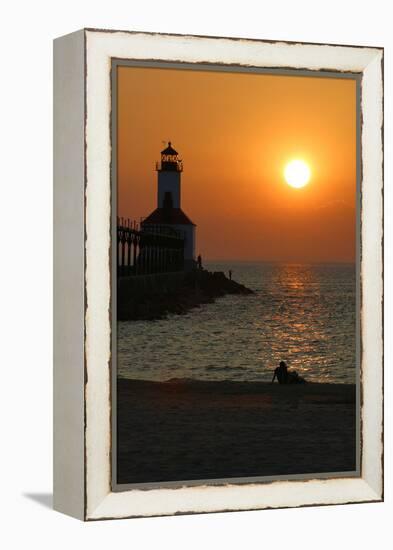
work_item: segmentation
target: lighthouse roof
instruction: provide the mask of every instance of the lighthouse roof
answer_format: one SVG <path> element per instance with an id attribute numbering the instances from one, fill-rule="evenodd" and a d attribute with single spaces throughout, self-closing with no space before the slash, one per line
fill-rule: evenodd
<path id="1" fill-rule="evenodd" d="M 163 150 L 161 152 L 162 155 L 178 155 L 178 153 L 171 145 L 171 141 L 169 141 L 168 144 L 168 146 Z"/>
<path id="2" fill-rule="evenodd" d="M 163 225 L 195 225 L 188 217 L 180 208 L 156 208 L 148 217 L 143 220 L 142 225 L 146 224 Z"/>

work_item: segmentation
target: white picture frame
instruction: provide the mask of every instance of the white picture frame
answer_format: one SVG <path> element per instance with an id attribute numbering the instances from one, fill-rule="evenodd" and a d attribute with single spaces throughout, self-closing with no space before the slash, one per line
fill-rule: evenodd
<path id="1" fill-rule="evenodd" d="M 383 497 L 383 122 L 383 48 L 279 42 L 256 40 L 85 29 L 54 40 L 54 208 L 55 222 L 54 245 L 55 278 L 54 347 L 54 508 L 82 520 L 136 517 L 381 501 Z M 217 486 L 206 484 L 178 487 L 138 488 L 113 492 L 111 480 L 111 205 L 111 68 L 113 59 L 122 59 L 245 67 L 275 70 L 357 73 L 361 79 L 361 225 L 361 274 L 360 476 L 242 483 L 227 483 Z"/>

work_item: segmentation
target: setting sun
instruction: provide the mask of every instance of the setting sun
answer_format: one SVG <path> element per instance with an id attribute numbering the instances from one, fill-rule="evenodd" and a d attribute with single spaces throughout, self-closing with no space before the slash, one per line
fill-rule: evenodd
<path id="1" fill-rule="evenodd" d="M 287 183 L 292 187 L 297 188 L 301 188 L 305 186 L 310 180 L 311 172 L 309 167 L 304 161 L 300 160 L 293 160 L 286 165 L 284 172 L 284 176 Z"/>

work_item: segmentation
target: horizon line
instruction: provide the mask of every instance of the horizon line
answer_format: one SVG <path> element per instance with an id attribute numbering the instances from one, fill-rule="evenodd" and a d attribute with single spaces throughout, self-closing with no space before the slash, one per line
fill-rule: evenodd
<path id="1" fill-rule="evenodd" d="M 298 264 L 356 264 L 356 259 L 352 260 L 282 260 L 260 259 L 243 259 L 227 258 L 223 259 L 211 258 L 204 258 L 202 254 L 202 262 L 214 262 L 218 263 L 223 262 L 228 262 L 257 263 L 275 263 Z"/>

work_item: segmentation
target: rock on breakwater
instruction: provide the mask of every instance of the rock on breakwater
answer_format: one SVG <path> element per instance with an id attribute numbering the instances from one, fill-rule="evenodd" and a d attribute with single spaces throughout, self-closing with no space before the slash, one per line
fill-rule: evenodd
<path id="1" fill-rule="evenodd" d="M 217 298 L 228 294 L 234 294 L 251 295 L 253 291 L 236 281 L 228 279 L 223 272 L 210 272 L 206 270 L 195 270 L 190 272 L 179 272 L 162 274 L 144 275 L 133 277 L 119 277 L 117 288 L 117 314 L 118 320 L 153 320 L 165 318 L 169 314 L 186 314 L 190 309 L 198 307 L 202 304 L 214 302 Z"/>

